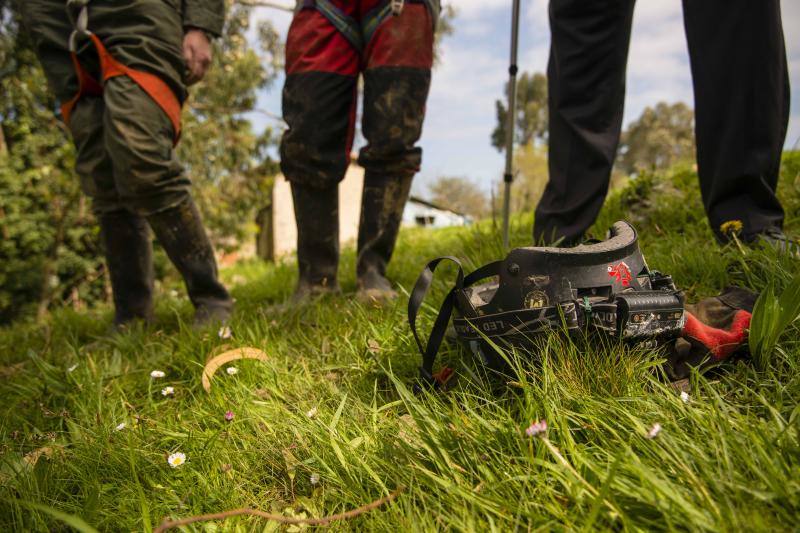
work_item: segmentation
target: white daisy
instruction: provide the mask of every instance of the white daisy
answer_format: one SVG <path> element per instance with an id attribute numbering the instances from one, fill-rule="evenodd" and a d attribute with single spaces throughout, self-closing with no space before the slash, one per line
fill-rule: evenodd
<path id="1" fill-rule="evenodd" d="M 174 394 L 174 387 L 170 386 L 166 386 L 168 387 L 163 388 L 161 392 L 162 396 L 173 396 Z"/>
<path id="2" fill-rule="evenodd" d="M 76 363 L 68 368 L 67 371 L 68 373 L 72 373 L 78 366 L 78 363 Z"/>
<path id="3" fill-rule="evenodd" d="M 312 473 L 310 477 L 310 483 L 313 485 L 317 485 L 319 482 L 320 481 L 320 477 L 318 473 Z"/>
<path id="4" fill-rule="evenodd" d="M 312 407 L 306 414 L 306 416 L 309 418 L 313 418 L 317 415 L 317 411 L 318 413 L 317 407 Z"/>
<path id="5" fill-rule="evenodd" d="M 176 468 L 182 466 L 186 461 L 186 454 L 179 452 L 177 452 L 170 455 L 167 460 L 169 464 L 172 468 Z"/>
<path id="6" fill-rule="evenodd" d="M 680 397 L 684 404 L 685 403 L 689 403 L 690 399 L 690 398 L 689 394 L 685 391 L 683 391 L 680 393 Z"/>
<path id="7" fill-rule="evenodd" d="M 233 337 L 232 329 L 228 326 L 224 326 L 219 329 L 218 334 L 219 338 L 225 340 L 229 339 Z"/>
<path id="8" fill-rule="evenodd" d="M 645 437 L 649 439 L 654 439 L 661 431 L 662 427 L 660 423 L 657 422 L 653 424 L 653 425 L 650 429 L 646 434 Z"/>
<path id="9" fill-rule="evenodd" d="M 154 370 L 150 372 L 150 377 L 154 379 L 157 379 L 165 377 L 165 372 L 160 370 Z"/>
<path id="10" fill-rule="evenodd" d="M 124 422 L 122 422 L 115 427 L 115 431 L 120 431 L 126 428 L 127 424 Z"/>
<path id="11" fill-rule="evenodd" d="M 526 427 L 525 433 L 530 437 L 534 437 L 546 432 L 548 427 L 545 420 L 541 420 L 536 422 L 531 422 L 531 424 L 527 429 Z"/>
<path id="12" fill-rule="evenodd" d="M 234 375 L 238 373 L 238 368 L 231 366 L 226 368 L 226 371 L 228 375 Z"/>

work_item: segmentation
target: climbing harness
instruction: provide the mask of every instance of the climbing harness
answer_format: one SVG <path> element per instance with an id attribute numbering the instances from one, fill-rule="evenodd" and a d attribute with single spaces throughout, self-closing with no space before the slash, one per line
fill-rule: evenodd
<path id="1" fill-rule="evenodd" d="M 334 26 L 361 55 L 377 30 L 385 21 L 392 17 L 397 17 L 401 15 L 405 4 L 424 4 L 430 13 L 435 28 L 440 12 L 439 0 L 385 0 L 365 14 L 360 22 L 345 13 L 330 0 L 298 0 L 296 11 L 307 9 L 316 9 Z"/>
<path id="2" fill-rule="evenodd" d="M 460 342 L 487 367 L 500 371 L 506 366 L 498 349 L 513 347 L 531 349 L 535 338 L 549 330 L 563 330 L 570 334 L 596 330 L 627 341 L 653 343 L 666 342 L 680 335 L 686 321 L 683 294 L 676 289 L 671 277 L 649 269 L 639 248 L 636 232 L 630 224 L 621 221 L 614 224 L 606 241 L 569 248 L 529 247 L 513 249 L 505 259 L 485 265 L 466 276 L 458 259 L 448 256 L 431 260 L 421 273 L 411 293 L 408 306 L 408 321 L 422 357 L 421 373 L 422 382 L 435 386 L 434 363 L 452 314 L 455 332 Z M 455 284 L 444 299 L 427 342 L 423 344 L 416 327 L 417 316 L 433 280 L 435 270 L 442 262 L 454 262 L 458 269 Z M 481 284 L 475 284 L 491 276 L 498 279 Z"/>
<path id="3" fill-rule="evenodd" d="M 72 99 L 62 104 L 61 111 L 65 123 L 69 124 L 71 114 L 79 100 L 85 96 L 101 96 L 103 92 L 103 85 L 108 79 L 118 76 L 126 76 L 133 80 L 164 112 L 172 123 L 174 135 L 173 141 L 176 145 L 180 136 L 181 125 L 180 121 L 181 104 L 172 89 L 159 77 L 151 73 L 129 68 L 113 58 L 99 38 L 88 29 L 88 0 L 67 0 L 67 13 L 74 27 L 69 39 L 69 50 L 78 79 L 78 90 Z M 94 79 L 79 62 L 77 51 L 78 39 L 89 39 L 97 52 L 100 64 L 101 81 Z"/>

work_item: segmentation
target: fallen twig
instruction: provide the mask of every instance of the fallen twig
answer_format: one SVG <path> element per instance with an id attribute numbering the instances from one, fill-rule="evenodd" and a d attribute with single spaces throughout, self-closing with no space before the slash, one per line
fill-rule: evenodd
<path id="1" fill-rule="evenodd" d="M 152 533 L 161 533 L 173 528 L 198 522 L 217 520 L 223 520 L 235 516 L 244 515 L 257 516 L 285 524 L 298 525 L 327 525 L 335 521 L 353 518 L 382 506 L 394 500 L 398 495 L 404 491 L 404 487 L 400 487 L 389 495 L 352 510 L 319 518 L 293 518 L 249 508 L 242 508 L 216 513 L 193 516 L 176 520 L 165 519 Z"/>

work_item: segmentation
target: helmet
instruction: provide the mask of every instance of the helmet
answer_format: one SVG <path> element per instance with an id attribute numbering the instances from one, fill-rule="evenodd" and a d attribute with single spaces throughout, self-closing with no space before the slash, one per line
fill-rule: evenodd
<path id="1" fill-rule="evenodd" d="M 530 348 L 533 340 L 547 330 L 560 329 L 570 334 L 595 331 L 634 342 L 659 343 L 679 336 L 685 322 L 683 294 L 677 290 L 670 276 L 649 269 L 639 248 L 636 231 L 629 223 L 620 220 L 611 227 L 608 240 L 566 248 L 544 247 L 523 247 L 512 250 L 505 259 L 488 264 L 465 276 L 459 261 L 453 257 L 441 257 L 429 262 L 420 275 L 410 296 L 408 310 L 409 323 L 423 358 L 421 373 L 424 381 L 433 383 L 433 364 L 451 316 L 457 337 L 482 363 L 493 369 L 501 369 L 505 365 L 493 344 L 508 347 Z M 427 343 L 423 345 L 416 328 L 417 314 L 432 281 L 435 268 L 444 261 L 454 261 L 459 268 L 456 283 L 445 298 Z M 481 284 L 476 283 L 491 277 L 495 279 Z"/>

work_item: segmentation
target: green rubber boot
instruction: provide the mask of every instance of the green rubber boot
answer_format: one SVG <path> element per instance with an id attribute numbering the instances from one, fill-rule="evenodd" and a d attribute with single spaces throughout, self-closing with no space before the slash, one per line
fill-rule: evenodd
<path id="1" fill-rule="evenodd" d="M 172 262 L 183 277 L 190 300 L 195 308 L 194 326 L 201 327 L 209 324 L 227 322 L 232 314 L 233 304 L 231 297 L 218 279 L 218 271 L 213 249 L 203 226 L 198 209 L 190 197 L 176 206 L 149 216 L 148 221 L 161 244 Z"/>
<path id="2" fill-rule="evenodd" d="M 357 297 L 360 301 L 367 303 L 379 303 L 397 299 L 397 294 L 386 276 L 386 269 L 392 255 L 402 220 L 402 216 L 410 191 L 413 175 L 397 176 L 380 176 L 368 171 L 365 176 L 358 240 L 357 279 L 358 288 Z"/>
<path id="3" fill-rule="evenodd" d="M 112 288 L 115 309 L 114 328 L 119 331 L 138 319 L 147 322 L 152 321 L 153 292 L 154 274 L 152 260 L 152 244 L 148 226 L 144 218 L 125 209 L 99 215 L 101 236 L 104 247 L 107 266 Z"/>

